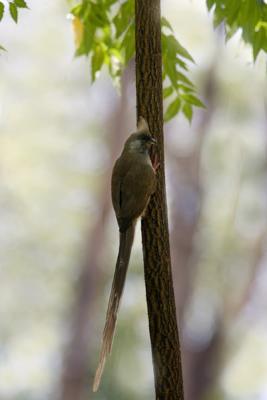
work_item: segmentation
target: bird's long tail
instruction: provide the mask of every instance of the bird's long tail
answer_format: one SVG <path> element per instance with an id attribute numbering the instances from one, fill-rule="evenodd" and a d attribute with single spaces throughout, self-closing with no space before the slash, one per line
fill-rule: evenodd
<path id="1" fill-rule="evenodd" d="M 102 344 L 98 366 L 95 375 L 93 386 L 93 390 L 95 393 L 98 389 L 104 368 L 107 355 L 111 352 L 112 343 L 116 324 L 118 310 L 124 286 L 127 271 L 134 237 L 135 227 L 135 223 L 132 223 L 127 229 L 126 231 L 120 233 L 120 238 L 119 251 L 110 295 L 106 317 L 105 327 L 103 333 Z"/>

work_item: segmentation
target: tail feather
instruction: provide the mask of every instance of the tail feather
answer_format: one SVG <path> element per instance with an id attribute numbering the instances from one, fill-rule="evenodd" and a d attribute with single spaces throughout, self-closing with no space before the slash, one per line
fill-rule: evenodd
<path id="1" fill-rule="evenodd" d="M 120 240 L 119 251 L 110 295 L 107 312 L 105 325 L 103 333 L 102 344 L 99 361 L 94 380 L 93 387 L 93 391 L 96 392 L 99 386 L 104 368 L 107 355 L 111 352 L 113 338 L 117 319 L 117 315 L 124 286 L 127 271 L 134 237 L 135 227 L 135 223 L 132 223 L 126 231 L 120 233 Z"/>

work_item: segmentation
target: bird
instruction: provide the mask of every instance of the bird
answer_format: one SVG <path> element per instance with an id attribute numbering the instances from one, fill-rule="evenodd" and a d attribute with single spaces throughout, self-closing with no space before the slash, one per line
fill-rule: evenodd
<path id="1" fill-rule="evenodd" d="M 131 134 L 126 141 L 123 149 L 113 168 L 111 182 L 111 188 L 112 202 L 119 228 L 120 237 L 118 254 L 106 316 L 106 320 L 103 332 L 102 343 L 99 360 L 94 379 L 93 386 L 93 391 L 96 392 L 100 384 L 107 356 L 111 353 L 112 345 L 120 302 L 122 295 L 134 237 L 136 223 L 139 217 L 143 217 L 151 196 L 156 191 L 156 170 L 159 165 L 153 165 L 150 157 L 152 146 L 156 145 L 157 141 L 151 134 L 146 120 L 140 116 L 137 126 L 137 131 Z"/>

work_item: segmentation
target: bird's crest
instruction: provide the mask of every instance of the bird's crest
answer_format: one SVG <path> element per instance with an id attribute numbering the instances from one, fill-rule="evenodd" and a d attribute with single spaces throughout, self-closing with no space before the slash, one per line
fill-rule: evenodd
<path id="1" fill-rule="evenodd" d="M 144 131 L 148 131 L 149 133 L 149 127 L 147 122 L 141 115 L 138 120 L 138 122 L 137 126 L 138 132 Z"/>

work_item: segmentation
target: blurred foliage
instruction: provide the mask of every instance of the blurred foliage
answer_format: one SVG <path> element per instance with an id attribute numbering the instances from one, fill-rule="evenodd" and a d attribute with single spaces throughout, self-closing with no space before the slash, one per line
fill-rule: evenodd
<path id="1" fill-rule="evenodd" d="M 245 42 L 249 43 L 252 46 L 254 61 L 261 50 L 267 52 L 267 6 L 264 0 L 207 0 L 207 6 L 210 11 L 214 6 L 214 22 L 215 28 L 223 22 L 225 23 L 227 39 L 231 38 L 240 28 L 242 31 L 242 36 Z"/>
<path id="2" fill-rule="evenodd" d="M 76 56 L 91 56 L 91 76 L 93 83 L 104 65 L 108 66 L 108 71 L 114 82 L 117 87 L 123 70 L 135 53 L 135 35 L 134 4 L 134 0 L 127 0 L 118 5 L 116 1 L 112 0 L 100 0 L 96 2 L 89 0 L 84 0 L 71 10 L 73 17 L 73 26 L 75 34 L 76 52 Z M 194 86 L 187 75 L 188 68 L 187 61 L 194 62 L 193 58 L 175 37 L 171 25 L 163 16 L 162 21 L 163 77 L 164 79 L 164 98 L 172 98 L 169 102 L 165 115 L 165 121 L 170 120 L 181 110 L 190 122 L 192 118 L 193 106 L 200 107 L 205 107 L 196 95 Z"/>

